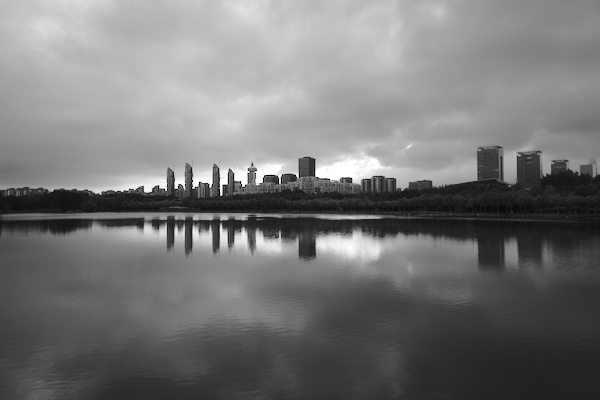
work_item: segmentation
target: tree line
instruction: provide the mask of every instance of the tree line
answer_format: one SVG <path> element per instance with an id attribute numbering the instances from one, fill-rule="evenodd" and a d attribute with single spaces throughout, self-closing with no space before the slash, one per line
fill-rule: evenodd
<path id="1" fill-rule="evenodd" d="M 486 184 L 479 183 L 451 185 L 420 191 L 406 189 L 392 193 L 349 195 L 334 193 L 312 194 L 289 190 L 278 193 L 228 196 L 198 199 L 177 199 L 165 196 L 146 196 L 138 194 L 116 194 L 103 196 L 60 190 L 38 196 L 20 197 L 11 196 L 0 198 L 0 212 L 60 212 L 159 211 L 177 209 L 185 209 L 201 211 L 256 212 L 319 212 L 334 213 L 339 212 L 362 213 L 425 213 L 430 212 L 451 213 L 506 214 L 596 214 L 600 213 L 600 176 L 593 178 L 587 175 L 580 175 L 576 172 L 567 171 L 552 175 L 546 175 L 540 181 L 540 186 L 526 190 L 518 185 Z"/>

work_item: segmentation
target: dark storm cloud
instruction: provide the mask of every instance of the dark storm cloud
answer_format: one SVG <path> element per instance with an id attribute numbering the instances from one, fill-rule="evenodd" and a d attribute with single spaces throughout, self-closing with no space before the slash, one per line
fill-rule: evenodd
<path id="1" fill-rule="evenodd" d="M 180 180 L 184 163 L 194 161 L 196 180 L 209 180 L 211 164 L 220 161 L 223 170 L 237 165 L 238 172 L 254 161 L 262 173 L 296 172 L 298 156 L 311 155 L 317 159 L 318 172 L 327 175 L 350 175 L 358 179 L 380 173 L 398 178 L 401 187 L 409 180 L 427 178 L 439 184 L 475 179 L 475 147 L 495 144 L 505 146 L 505 176 L 513 182 L 516 150 L 542 149 L 547 165 L 551 158 L 570 158 L 573 168 L 597 155 L 600 144 L 600 117 L 596 109 L 600 99 L 600 53 L 598 47 L 600 7 L 596 1 L 579 0 L 567 3 L 553 0 L 499 1 L 390 1 L 272 2 L 267 1 L 71 2 L 3 2 L 0 6 L 0 86 L 0 139 L 0 186 L 88 187 L 98 189 L 164 184 L 164 169 L 174 165 Z"/>

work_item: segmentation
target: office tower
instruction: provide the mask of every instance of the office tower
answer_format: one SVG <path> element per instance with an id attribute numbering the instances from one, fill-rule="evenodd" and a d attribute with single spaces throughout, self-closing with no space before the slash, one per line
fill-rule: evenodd
<path id="1" fill-rule="evenodd" d="M 227 192 L 227 196 L 232 196 L 234 192 L 235 188 L 234 171 L 233 173 L 232 169 L 229 169 L 228 172 L 228 177 Z"/>
<path id="2" fill-rule="evenodd" d="M 314 158 L 308 157 L 304 157 L 299 159 L 299 172 L 298 177 L 315 177 L 315 168 L 316 162 Z"/>
<path id="3" fill-rule="evenodd" d="M 540 184 L 540 180 L 542 177 L 542 151 L 530 151 L 526 152 L 517 152 L 517 181 L 522 187 L 527 189 L 541 185 Z"/>
<path id="4" fill-rule="evenodd" d="M 184 197 L 187 198 L 191 197 L 191 195 L 193 187 L 193 173 L 192 168 L 189 163 L 185 163 L 185 188 Z"/>
<path id="5" fill-rule="evenodd" d="M 295 174 L 287 173 L 281 175 L 281 184 L 286 184 L 291 182 L 295 182 L 297 181 L 297 177 Z"/>
<path id="6" fill-rule="evenodd" d="M 279 177 L 276 175 L 264 175 L 263 179 L 263 183 L 270 183 L 279 184 Z"/>
<path id="7" fill-rule="evenodd" d="M 477 147 L 477 180 L 491 179 L 495 178 L 504 181 L 503 168 L 503 148 L 499 146 L 489 146 L 485 147 Z"/>
<path id="8" fill-rule="evenodd" d="M 198 187 L 198 194 L 199 198 L 205 198 L 210 197 L 210 187 L 209 183 L 205 183 L 199 182 Z"/>
<path id="9" fill-rule="evenodd" d="M 255 185 L 256 183 L 256 173 L 257 169 L 252 162 L 250 167 L 248 168 L 248 172 L 249 171 L 247 175 L 248 177 L 248 185 Z"/>
<path id="10" fill-rule="evenodd" d="M 371 193 L 371 179 L 362 179 L 361 181 L 361 185 L 362 193 L 365 194 Z"/>
<path id="11" fill-rule="evenodd" d="M 385 190 L 385 177 L 383 176 L 373 176 L 371 179 L 371 193 L 383 193 Z"/>
<path id="12" fill-rule="evenodd" d="M 409 182 L 409 187 L 407 187 L 411 190 L 423 190 L 432 189 L 432 181 L 428 180 L 420 180 L 422 181 L 417 181 Z"/>
<path id="13" fill-rule="evenodd" d="M 177 198 L 179 199 L 183 199 L 184 197 L 184 193 L 185 189 L 184 189 L 183 185 L 179 184 L 178 186 L 177 193 Z"/>
<path id="14" fill-rule="evenodd" d="M 215 164 L 213 164 L 213 175 L 212 190 L 212 194 L 211 192 L 212 197 L 219 197 L 220 195 L 220 172 L 219 167 Z"/>
<path id="15" fill-rule="evenodd" d="M 386 178 L 385 181 L 385 191 L 391 193 L 395 193 L 396 191 L 396 178 Z"/>
<path id="16" fill-rule="evenodd" d="M 174 172 L 171 168 L 167 168 L 167 195 L 174 195 L 175 186 L 175 179 Z"/>
<path id="17" fill-rule="evenodd" d="M 551 163 L 551 174 L 554 175 L 560 172 L 563 172 L 568 170 L 569 169 L 568 165 L 569 161 L 567 160 L 552 160 Z"/>
<path id="18" fill-rule="evenodd" d="M 352 183 L 352 178 L 350 177 L 344 177 L 340 178 L 340 183 Z"/>
<path id="19" fill-rule="evenodd" d="M 589 164 L 581 165 L 580 166 L 580 175 L 582 175 L 586 174 L 591 176 L 594 177 L 597 175 L 597 168 L 596 164 L 592 163 Z"/>
<path id="20" fill-rule="evenodd" d="M 154 195 L 155 196 L 160 194 L 160 189 L 159 185 L 157 185 L 152 188 L 152 195 Z"/>

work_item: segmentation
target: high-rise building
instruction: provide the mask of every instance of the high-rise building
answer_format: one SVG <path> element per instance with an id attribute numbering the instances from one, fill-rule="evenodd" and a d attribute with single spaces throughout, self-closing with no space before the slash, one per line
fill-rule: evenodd
<path id="1" fill-rule="evenodd" d="M 188 198 L 192 196 L 193 184 L 193 173 L 192 168 L 189 163 L 185 163 L 185 187 L 184 198 Z"/>
<path id="2" fill-rule="evenodd" d="M 352 183 L 352 178 L 350 177 L 344 177 L 340 178 L 340 183 Z"/>
<path id="3" fill-rule="evenodd" d="M 526 152 L 517 152 L 517 181 L 522 187 L 527 189 L 541 185 L 540 184 L 540 180 L 542 177 L 542 151 L 530 151 Z"/>
<path id="4" fill-rule="evenodd" d="M 205 183 L 199 182 L 198 187 L 198 197 L 201 198 L 205 198 L 210 197 L 210 187 L 209 183 Z"/>
<path id="5" fill-rule="evenodd" d="M 228 172 L 228 177 L 227 192 L 227 196 L 232 196 L 235 190 L 235 186 L 234 173 L 232 169 L 229 169 Z"/>
<path id="6" fill-rule="evenodd" d="M 554 175 L 560 172 L 563 172 L 568 170 L 569 169 L 568 160 L 552 160 L 551 163 L 551 174 Z"/>
<path id="7" fill-rule="evenodd" d="M 361 182 L 361 186 L 362 192 L 363 194 L 367 194 L 371 193 L 371 179 L 362 179 Z"/>
<path id="8" fill-rule="evenodd" d="M 396 178 L 386 178 L 385 181 L 385 191 L 391 193 L 395 193 L 397 187 Z"/>
<path id="9" fill-rule="evenodd" d="M 174 195 L 175 185 L 175 179 L 174 172 L 171 168 L 167 168 L 167 195 Z"/>
<path id="10" fill-rule="evenodd" d="M 304 158 L 299 158 L 299 172 L 298 177 L 313 177 L 315 176 L 315 172 L 316 162 L 314 158 L 308 157 L 302 157 Z"/>
<path id="11" fill-rule="evenodd" d="M 179 199 L 183 199 L 184 195 L 184 193 L 185 189 L 184 189 L 183 185 L 179 184 L 178 187 L 177 192 L 177 196 L 175 196 Z"/>
<path id="12" fill-rule="evenodd" d="M 485 147 L 477 147 L 477 180 L 491 179 L 495 178 L 504 181 L 503 168 L 503 148 L 499 146 L 489 146 Z"/>
<path id="13" fill-rule="evenodd" d="M 281 175 L 281 184 L 286 184 L 291 182 L 295 182 L 297 181 L 297 177 L 295 174 L 287 173 Z"/>
<path id="14" fill-rule="evenodd" d="M 385 177 L 383 176 L 373 176 L 371 179 L 371 193 L 383 193 L 385 190 Z"/>
<path id="15" fill-rule="evenodd" d="M 214 197 L 219 197 L 220 195 L 220 171 L 219 167 L 215 164 L 213 164 L 213 172 L 212 176 L 213 180 L 212 185 L 212 189 L 211 196 Z"/>
<path id="16" fill-rule="evenodd" d="M 597 168 L 596 164 L 592 163 L 589 164 L 581 165 L 580 166 L 580 175 L 582 175 L 586 174 L 591 176 L 594 177 L 597 175 Z"/>
<path id="17" fill-rule="evenodd" d="M 264 175 L 263 179 L 263 183 L 272 183 L 279 184 L 279 177 L 276 175 Z"/>
<path id="18" fill-rule="evenodd" d="M 257 169 L 252 162 L 250 167 L 248 169 L 248 185 L 255 185 L 256 183 L 256 173 Z"/>

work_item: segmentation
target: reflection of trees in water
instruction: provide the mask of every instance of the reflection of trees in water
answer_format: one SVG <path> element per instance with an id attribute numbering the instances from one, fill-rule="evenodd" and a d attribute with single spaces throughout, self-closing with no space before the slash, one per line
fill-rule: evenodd
<path id="1" fill-rule="evenodd" d="M 73 233 L 79 230 L 88 230 L 92 228 L 94 221 L 90 219 L 62 219 L 40 220 L 8 221 L 0 219 L 0 232 L 4 231 L 10 233 L 24 234 L 31 233 L 39 233 L 57 235 L 64 235 Z"/>
<path id="2" fill-rule="evenodd" d="M 145 224 L 145 218 L 124 218 L 122 219 L 100 219 L 95 221 L 100 226 L 106 228 L 136 228 L 143 231 Z"/>

